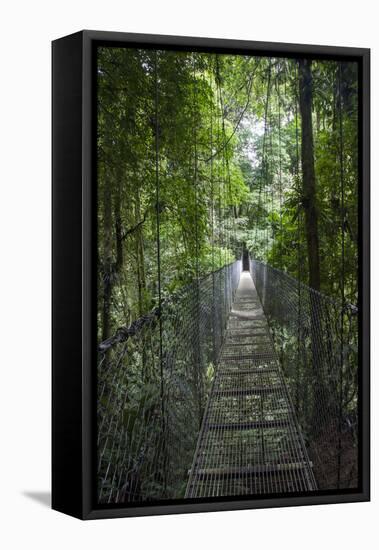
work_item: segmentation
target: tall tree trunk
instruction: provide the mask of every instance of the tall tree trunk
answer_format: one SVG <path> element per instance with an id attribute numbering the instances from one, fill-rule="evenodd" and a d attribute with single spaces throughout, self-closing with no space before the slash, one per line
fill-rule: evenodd
<path id="1" fill-rule="evenodd" d="M 312 76 L 310 60 L 299 60 L 299 102 L 300 106 L 302 138 L 301 143 L 302 177 L 302 202 L 305 214 L 305 230 L 306 236 L 309 274 L 308 278 L 311 289 L 320 290 L 320 270 L 318 224 L 318 213 L 316 197 L 316 183 L 314 161 L 314 153 L 312 115 Z M 313 395 L 310 422 L 312 437 L 316 437 L 322 427 L 324 418 L 320 418 L 320 411 L 327 409 L 327 395 L 323 373 L 324 343 L 322 337 L 322 327 L 318 312 L 318 295 L 310 289 L 309 294 L 310 318 L 310 349 L 312 361 L 311 379 L 309 380 Z"/>
<path id="2" fill-rule="evenodd" d="M 312 119 L 312 83 L 311 60 L 299 60 L 299 99 L 302 124 L 301 126 L 302 132 L 301 152 L 303 177 L 302 181 L 303 205 L 305 212 L 305 218 L 308 258 L 309 272 L 309 286 L 316 290 L 320 290 L 320 270 L 319 247 L 318 224 L 318 213 L 316 197 L 316 184 L 314 162 L 314 153 Z"/>

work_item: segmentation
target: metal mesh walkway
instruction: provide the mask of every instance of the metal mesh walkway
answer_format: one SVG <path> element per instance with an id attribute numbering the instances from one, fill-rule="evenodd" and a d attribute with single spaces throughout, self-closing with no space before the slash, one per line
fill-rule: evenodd
<path id="1" fill-rule="evenodd" d="M 217 370 L 204 416 L 186 492 L 186 497 L 191 498 L 303 491 L 313 490 L 317 488 L 311 464 L 281 371 L 267 322 L 258 296 L 249 272 L 243 271 L 230 316 Z"/>

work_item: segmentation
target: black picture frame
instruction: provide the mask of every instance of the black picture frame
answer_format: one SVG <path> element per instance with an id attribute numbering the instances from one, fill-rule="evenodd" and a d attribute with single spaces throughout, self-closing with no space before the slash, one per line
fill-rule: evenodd
<path id="1" fill-rule="evenodd" d="M 85 30 L 52 42 L 52 192 L 53 232 L 52 269 L 53 287 L 52 296 L 52 508 L 81 519 L 89 519 L 290 506 L 366 501 L 370 500 L 370 383 L 369 379 L 370 349 L 370 58 L 370 49 L 276 43 L 108 32 Z M 94 212 L 95 208 L 94 177 L 95 118 L 94 91 L 94 48 L 99 44 L 117 45 L 124 44 L 137 47 L 158 47 L 167 49 L 232 53 L 355 60 L 359 63 L 360 85 L 360 195 L 359 200 L 360 232 L 359 238 L 360 318 L 360 370 L 359 391 L 360 413 L 360 461 L 361 486 L 355 491 L 327 492 L 301 496 L 280 496 L 273 498 L 226 499 L 214 501 L 187 501 L 127 506 L 97 506 L 94 492 L 94 430 L 95 408 L 94 351 L 96 347 L 94 292 L 95 288 Z"/>

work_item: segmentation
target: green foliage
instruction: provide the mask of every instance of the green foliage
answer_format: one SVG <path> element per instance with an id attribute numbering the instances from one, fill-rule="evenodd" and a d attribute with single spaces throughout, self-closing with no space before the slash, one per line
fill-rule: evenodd
<path id="1" fill-rule="evenodd" d="M 302 193 L 301 146 L 301 120 L 298 103 L 299 88 L 297 62 L 293 60 L 106 47 L 98 51 L 98 322 L 100 339 L 109 336 L 120 325 L 127 325 L 157 304 L 160 290 L 163 297 L 191 281 L 232 261 L 241 254 L 242 242 L 246 243 L 252 256 L 284 270 L 306 282 L 308 278 L 307 238 L 304 211 L 306 199 Z M 312 64 L 314 149 L 321 266 L 321 290 L 333 296 L 339 296 L 343 285 L 346 300 L 357 302 L 357 226 L 358 137 L 357 64 L 315 60 Z M 344 191 L 344 209 L 340 202 Z"/>
<path id="2" fill-rule="evenodd" d="M 301 158 L 301 118 L 299 112 L 299 76 L 297 60 L 106 47 L 98 49 L 97 104 L 98 340 L 108 339 L 120 326 L 129 325 L 193 281 L 230 263 L 241 256 L 243 242 L 252 256 L 309 283 L 309 230 L 306 225 L 307 204 Z M 312 104 L 313 148 L 316 181 L 315 190 L 320 261 L 320 290 L 327 294 L 356 304 L 358 289 L 357 261 L 358 257 L 358 108 L 356 64 L 331 61 L 312 61 Z M 98 401 L 99 419 L 108 405 L 122 426 L 119 448 L 126 446 L 131 457 L 129 477 L 143 494 L 160 497 L 164 485 L 169 493 L 184 494 L 187 471 L 184 463 L 180 465 L 183 471 L 170 473 L 183 485 L 169 488 L 164 479 L 165 465 L 158 463 L 154 474 L 137 475 L 143 465 L 153 463 L 161 429 L 158 420 L 162 403 L 161 345 L 171 337 L 170 326 L 163 324 L 151 333 L 147 329 L 138 345 L 129 340 L 127 352 L 121 354 L 122 367 L 113 378 L 107 368 L 115 359 L 112 349 L 99 365 L 98 379 L 106 389 Z M 198 393 L 197 382 L 190 377 L 186 386 L 171 389 L 181 412 L 183 400 Z M 179 374 L 188 377 L 198 350 L 194 349 L 187 356 L 174 358 Z M 206 352 L 203 401 L 212 383 L 215 367 L 210 349 Z M 147 445 L 133 439 L 133 433 L 140 433 L 146 424 L 155 439 Z M 287 356 L 294 355 L 297 342 L 293 337 L 283 343 Z M 189 462 L 193 454 L 192 444 L 185 443 Z M 199 423 L 194 414 L 192 436 L 196 433 Z M 105 497 L 112 492 L 113 486 L 104 484 Z"/>

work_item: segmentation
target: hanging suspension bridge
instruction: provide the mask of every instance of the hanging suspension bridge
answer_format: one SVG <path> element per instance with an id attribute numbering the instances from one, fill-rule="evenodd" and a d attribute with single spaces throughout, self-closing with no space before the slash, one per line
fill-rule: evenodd
<path id="1" fill-rule="evenodd" d="M 257 261 L 249 261 L 249 270 L 242 271 L 241 261 L 237 261 L 185 287 L 165 300 L 161 306 L 100 344 L 98 370 L 98 488 L 100 502 L 122 503 L 151 500 L 306 492 L 322 489 L 355 487 L 358 475 L 357 434 L 357 308 L 339 303 L 310 288 L 282 272 Z"/>
<path id="2" fill-rule="evenodd" d="M 127 116 L 124 106 L 134 102 L 134 88 L 128 83 L 120 88 L 120 116 L 113 125 L 120 130 L 121 149 L 114 138 L 103 149 L 115 152 L 114 167 L 107 161 L 98 173 L 103 177 L 104 205 L 99 211 L 100 259 L 98 272 L 102 283 L 102 341 L 98 348 L 97 381 L 97 493 L 99 504 L 221 497 L 289 494 L 358 487 L 358 309 L 348 302 L 345 284 L 355 280 L 355 203 L 354 170 L 348 179 L 346 166 L 352 163 L 351 153 L 345 153 L 343 79 L 346 69 L 340 62 L 330 80 L 333 84 L 331 112 L 322 123 L 331 126 L 331 154 L 319 165 L 321 185 L 316 190 L 312 122 L 312 81 L 310 64 L 259 59 L 249 67 L 245 101 L 229 119 L 239 102 L 245 82 L 234 96 L 225 74 L 231 69 L 216 55 L 207 65 L 193 53 L 183 64 L 191 70 L 178 88 L 164 86 L 171 65 L 161 50 L 144 56 L 138 89 L 150 94 L 136 111 Z M 247 257 L 216 269 L 239 254 L 246 229 L 250 248 L 262 259 L 274 262 L 281 270 Z M 99 71 L 99 89 L 112 107 L 103 111 L 104 129 L 109 125 L 115 99 L 104 84 L 107 71 Z M 154 300 L 156 308 L 108 336 L 124 316 L 143 311 Z M 240 130 L 255 130 L 240 142 L 242 162 L 233 163 L 233 137 Z M 321 189 L 325 227 L 322 241 L 318 236 L 317 196 Z M 329 284 L 320 285 L 320 250 L 335 268 L 322 274 Z M 246 204 L 237 191 L 240 168 L 251 195 Z M 118 165 L 143 135 L 137 158 Z M 167 107 L 179 95 L 184 98 L 187 88 L 188 98 L 177 111 Z M 328 149 L 325 127 L 316 147 Z M 192 279 L 190 283 L 170 293 L 168 289 Z M 326 193 L 327 170 L 334 174 Z M 315 289 L 328 288 L 333 298 Z M 177 146 L 182 140 L 186 147 L 178 153 Z M 241 168 L 246 164 L 251 165 L 245 176 Z M 114 240 L 111 226 L 114 206 Z M 169 201 L 167 188 L 175 190 Z M 296 279 L 283 271 L 288 267 Z M 138 58 L 129 65 L 138 67 Z"/>
<path id="3" fill-rule="evenodd" d="M 279 365 L 267 322 L 249 272 L 243 271 L 241 277 L 227 326 L 218 367 L 210 394 L 200 434 L 186 494 L 187 497 L 255 494 L 281 491 L 314 490 L 316 486 L 312 468 Z"/>

